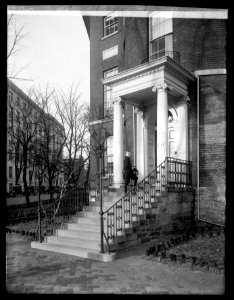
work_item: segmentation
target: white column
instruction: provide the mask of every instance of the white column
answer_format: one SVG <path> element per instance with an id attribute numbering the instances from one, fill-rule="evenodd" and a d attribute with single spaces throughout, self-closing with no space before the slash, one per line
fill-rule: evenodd
<path id="1" fill-rule="evenodd" d="M 165 159 L 168 155 L 168 98 L 167 94 L 169 89 L 170 89 L 167 84 L 160 84 L 162 85 L 155 86 L 152 90 L 154 93 L 157 89 L 157 165 L 161 164 Z"/>
<path id="2" fill-rule="evenodd" d="M 185 160 L 188 160 L 188 109 L 187 105 L 190 100 L 188 96 L 184 96 L 177 109 L 178 115 L 178 121 L 176 127 L 177 135 L 176 144 L 177 158 Z"/>
<path id="3" fill-rule="evenodd" d="M 114 108 L 114 112 L 113 133 L 113 178 L 113 186 L 117 188 L 121 186 L 123 183 L 123 176 L 122 172 L 123 166 L 123 130 L 122 109 L 122 102 L 120 97 L 113 99 Z"/>
<path id="4" fill-rule="evenodd" d="M 144 129 L 143 112 L 137 108 L 136 107 L 135 111 L 137 115 L 136 119 L 137 126 L 136 124 L 137 130 L 137 147 L 136 154 L 137 152 L 136 162 L 136 166 L 139 172 L 138 179 L 139 180 L 143 179 L 144 175 L 145 175 L 144 172 Z"/>

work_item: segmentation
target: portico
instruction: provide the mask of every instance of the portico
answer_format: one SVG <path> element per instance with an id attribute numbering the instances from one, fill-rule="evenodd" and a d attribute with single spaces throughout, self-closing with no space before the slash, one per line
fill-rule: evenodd
<path id="1" fill-rule="evenodd" d="M 111 93 L 113 101 L 114 112 L 113 139 L 113 162 L 114 184 L 116 187 L 120 186 L 123 182 L 122 172 L 124 151 L 126 150 L 123 144 L 123 102 L 130 104 L 133 108 L 135 116 L 135 130 L 134 134 L 136 138 L 135 148 L 136 158 L 136 165 L 139 171 L 139 179 L 143 178 L 152 170 L 165 160 L 168 156 L 186 160 L 188 159 L 188 119 L 187 104 L 189 100 L 188 95 L 188 84 L 195 79 L 193 75 L 182 67 L 169 57 L 166 56 L 159 59 L 138 66 L 127 70 L 109 78 L 103 79 L 103 83 L 111 88 Z"/>

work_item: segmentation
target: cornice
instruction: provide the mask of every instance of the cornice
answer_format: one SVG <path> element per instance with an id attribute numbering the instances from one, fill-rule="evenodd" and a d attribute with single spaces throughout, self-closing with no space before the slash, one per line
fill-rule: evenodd
<path id="1" fill-rule="evenodd" d="M 121 84 L 128 81 L 137 79 L 141 77 L 147 76 L 147 75 L 162 71 L 162 69 L 165 73 L 169 72 L 168 73 L 183 81 L 195 80 L 195 76 L 190 72 L 185 69 L 174 61 L 174 60 L 169 57 L 164 57 L 155 61 L 146 63 L 125 71 L 119 73 L 112 77 L 104 79 L 100 79 L 102 83 L 110 86 L 115 86 L 121 83 Z"/>
<path id="2" fill-rule="evenodd" d="M 112 86 L 118 84 L 119 82 L 123 82 L 141 77 L 145 76 L 146 75 L 160 71 L 164 68 L 163 64 L 164 64 L 166 60 L 166 56 L 162 58 L 157 60 L 158 61 L 149 62 L 139 65 L 136 67 L 127 70 L 117 74 L 112 77 L 104 79 L 100 79 L 103 84 L 112 85 Z"/>

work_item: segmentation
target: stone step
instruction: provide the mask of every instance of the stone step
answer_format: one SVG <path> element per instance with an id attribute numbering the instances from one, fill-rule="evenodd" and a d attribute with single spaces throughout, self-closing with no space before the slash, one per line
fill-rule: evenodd
<path id="1" fill-rule="evenodd" d="M 100 224 L 100 216 L 98 213 L 98 217 L 87 218 L 87 217 L 74 216 L 71 218 L 71 222 L 69 223 L 75 223 L 87 225 L 85 224 L 91 224 L 89 225 L 93 224 L 95 225 Z"/>
<path id="2" fill-rule="evenodd" d="M 109 262 L 115 260 L 116 258 L 116 253 L 100 253 L 100 250 L 95 250 L 82 248 L 74 246 L 70 246 L 65 244 L 61 245 L 62 244 L 51 244 L 47 242 L 40 243 L 38 242 L 31 242 L 31 248 L 44 250 L 71 255 L 78 257 L 91 259 L 105 262 Z"/>
<path id="3" fill-rule="evenodd" d="M 85 231 L 100 232 L 100 221 L 99 219 L 99 223 L 95 224 L 83 223 L 79 222 L 75 223 L 69 223 L 65 224 L 65 227 L 68 229 L 74 230 Z"/>
<path id="4" fill-rule="evenodd" d="M 100 240 L 100 230 L 99 232 L 97 231 L 92 232 L 92 231 L 77 230 L 77 228 L 72 228 L 74 229 L 68 228 L 70 229 L 58 229 L 55 231 L 57 236 L 69 237 L 74 238 L 78 238 L 83 240 L 87 240 L 97 242 L 101 241 Z"/>
<path id="5" fill-rule="evenodd" d="M 64 245 L 76 246 L 77 247 L 90 249 L 99 250 L 100 248 L 100 237 L 95 239 L 90 239 L 79 237 L 79 232 L 68 230 L 65 232 L 60 232 L 60 234 L 56 236 L 56 235 L 47 237 L 47 242 L 50 243 L 54 243 Z M 60 235 L 63 234 L 65 235 Z"/>
<path id="6" fill-rule="evenodd" d="M 80 217 L 87 218 L 91 218 L 89 219 L 94 218 L 100 218 L 100 216 L 98 212 L 89 212 L 82 211 L 78 212 L 77 216 Z"/>
<path id="7" fill-rule="evenodd" d="M 84 212 L 99 212 L 100 210 L 100 206 L 96 205 L 97 206 L 92 205 L 90 206 L 85 206 L 83 209 Z M 111 205 L 106 205 L 108 206 L 104 205 L 102 206 L 103 210 L 104 211 L 105 211 L 113 205 L 114 203 Z"/>
<path id="8" fill-rule="evenodd" d="M 113 205 L 114 204 L 116 203 L 113 201 L 103 201 L 103 203 L 102 203 L 104 207 L 108 207 Z M 89 202 L 89 206 L 101 207 L 100 206 L 100 201 L 92 201 L 94 202 Z"/>
<path id="9" fill-rule="evenodd" d="M 99 223 L 95 224 L 88 224 L 76 223 L 72 223 L 64 224 L 64 229 L 69 230 L 73 230 L 81 232 L 85 232 L 85 234 L 89 234 L 90 232 L 92 233 L 96 233 L 100 234 L 100 220 Z M 104 223 L 104 228 L 105 232 L 107 228 L 107 225 L 105 221 Z"/>

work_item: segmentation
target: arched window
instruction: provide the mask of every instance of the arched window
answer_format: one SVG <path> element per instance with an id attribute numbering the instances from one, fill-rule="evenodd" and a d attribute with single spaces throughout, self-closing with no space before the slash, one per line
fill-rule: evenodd
<path id="1" fill-rule="evenodd" d="M 176 117 L 174 116 L 175 110 L 173 110 L 173 114 L 171 110 L 168 110 L 168 153 L 169 157 L 175 157 L 175 130 L 174 123 Z"/>

